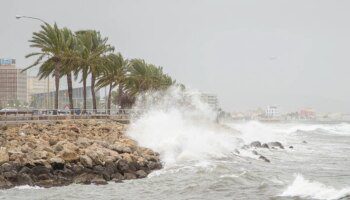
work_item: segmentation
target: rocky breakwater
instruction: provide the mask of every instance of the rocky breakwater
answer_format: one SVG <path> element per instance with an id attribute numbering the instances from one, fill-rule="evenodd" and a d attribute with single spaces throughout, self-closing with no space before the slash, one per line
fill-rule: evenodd
<path id="1" fill-rule="evenodd" d="M 28 124 L 14 127 L 0 126 L 0 188 L 10 188 L 15 186 L 24 185 L 47 187 L 67 185 L 72 183 L 83 184 L 107 184 L 107 181 L 112 181 L 119 182 L 126 179 L 144 178 L 153 170 L 162 168 L 159 158 L 159 154 L 149 149 L 138 146 L 136 142 L 124 135 L 125 125 L 112 121 L 100 120 L 83 121 L 61 121 L 45 124 Z"/>

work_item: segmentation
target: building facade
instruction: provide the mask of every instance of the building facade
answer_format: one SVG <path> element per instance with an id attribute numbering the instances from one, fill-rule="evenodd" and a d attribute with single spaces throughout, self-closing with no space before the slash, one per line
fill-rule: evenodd
<path id="1" fill-rule="evenodd" d="M 214 109 L 216 110 L 219 109 L 219 104 L 217 96 L 212 94 L 202 93 L 201 96 L 202 101 L 203 101 L 208 104 Z"/>
<path id="2" fill-rule="evenodd" d="M 12 107 L 17 105 L 15 104 L 22 104 L 27 102 L 27 73 L 22 71 L 16 67 L 15 60 L 16 59 L 0 59 L 0 107 Z"/>
<path id="3" fill-rule="evenodd" d="M 27 93 L 28 95 L 27 100 L 30 104 L 33 100 L 33 97 L 31 97 L 35 94 L 51 92 L 55 90 L 54 80 L 53 78 L 49 79 L 41 79 L 41 80 L 36 76 L 28 76 L 27 81 Z"/>
<path id="4" fill-rule="evenodd" d="M 37 109 L 54 109 L 55 90 L 51 92 L 47 93 L 48 92 L 33 94 L 32 97 L 32 102 L 30 106 Z M 73 88 L 73 100 L 74 108 L 83 108 L 83 100 L 84 102 L 83 93 L 83 89 L 84 88 L 81 87 L 77 88 Z M 68 90 L 60 90 L 59 93 L 59 109 L 64 109 L 69 108 L 69 101 Z M 92 109 L 92 99 L 91 88 L 90 86 L 86 88 L 87 94 L 87 109 Z M 96 91 L 96 98 L 98 102 L 100 98 L 100 93 Z"/>
<path id="5" fill-rule="evenodd" d="M 279 116 L 278 110 L 276 106 L 268 106 L 266 109 L 266 110 L 265 114 L 267 118 L 275 118 Z"/>

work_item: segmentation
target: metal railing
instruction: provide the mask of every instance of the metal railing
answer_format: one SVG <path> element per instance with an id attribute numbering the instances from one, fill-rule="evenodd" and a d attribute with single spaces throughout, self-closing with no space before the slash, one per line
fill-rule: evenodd
<path id="1" fill-rule="evenodd" d="M 8 109 L 0 110 L 0 123 L 15 122 L 37 121 L 50 120 L 57 120 L 80 119 L 111 119 L 128 121 L 131 116 L 136 116 L 142 113 L 142 110 L 132 109 L 109 109 L 111 110 L 105 109 L 74 109 L 66 110 L 44 109 L 22 110 Z"/>

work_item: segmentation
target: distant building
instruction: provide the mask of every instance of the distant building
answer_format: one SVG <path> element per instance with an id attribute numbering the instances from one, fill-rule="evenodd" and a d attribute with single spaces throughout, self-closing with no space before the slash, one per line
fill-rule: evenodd
<path id="1" fill-rule="evenodd" d="M 219 109 L 219 104 L 218 99 L 216 95 L 203 93 L 201 95 L 201 99 L 205 102 L 209 104 L 212 108 L 216 110 Z"/>
<path id="2" fill-rule="evenodd" d="M 278 110 L 276 106 L 268 106 L 266 109 L 265 114 L 267 118 L 274 118 L 278 116 Z"/>
<path id="3" fill-rule="evenodd" d="M 33 94 L 45 93 L 50 92 L 55 90 L 54 80 L 53 78 L 49 79 L 41 79 L 41 80 L 36 76 L 28 76 L 27 81 L 27 93 L 28 95 L 27 100 L 28 102 L 32 102 L 33 98 L 32 97 Z"/>
<path id="4" fill-rule="evenodd" d="M 33 100 L 30 106 L 34 108 L 41 109 L 48 109 L 47 105 L 49 105 L 49 109 L 53 109 L 54 107 L 55 91 L 54 91 L 47 93 L 47 92 L 35 94 L 31 95 Z M 73 91 L 73 100 L 74 108 L 83 108 L 83 89 L 84 88 L 80 87 L 78 88 L 74 88 Z M 59 93 L 59 109 L 64 109 L 68 107 L 69 107 L 69 101 L 68 90 L 60 90 Z M 92 101 L 91 88 L 90 86 L 86 88 L 87 94 L 87 109 L 92 109 Z M 97 90 L 96 95 L 97 100 L 101 99 L 100 98 L 100 94 Z M 51 103 L 47 104 L 48 100 Z"/>
<path id="5" fill-rule="evenodd" d="M 21 69 L 16 68 L 16 63 L 15 59 L 0 59 L 0 106 L 3 107 L 8 107 L 10 103 L 12 107 L 14 104 L 23 103 L 27 102 L 27 76 L 26 72 L 21 72 Z"/>
<path id="6" fill-rule="evenodd" d="M 316 115 L 314 110 L 310 108 L 304 108 L 306 109 L 301 109 L 299 112 L 299 118 L 302 119 L 312 119 L 316 118 Z"/>

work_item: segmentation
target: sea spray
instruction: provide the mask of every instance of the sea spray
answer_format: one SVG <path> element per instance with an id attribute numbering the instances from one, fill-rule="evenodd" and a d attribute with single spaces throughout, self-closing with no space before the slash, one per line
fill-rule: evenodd
<path id="1" fill-rule="evenodd" d="M 219 158 L 232 155 L 240 140 L 235 135 L 233 130 L 222 127 L 215 122 L 216 116 L 216 112 L 207 104 L 201 100 L 200 93 L 193 91 L 186 91 L 173 87 L 166 91 L 151 93 L 142 96 L 137 102 L 135 108 L 144 110 L 143 114 L 133 120 L 127 133 L 131 137 L 137 141 L 143 146 L 148 147 L 160 153 L 162 160 L 166 166 L 185 161 L 201 161 L 214 158 Z"/>
<path id="2" fill-rule="evenodd" d="M 310 198 L 323 200 L 334 200 L 342 198 L 348 196 L 350 196 L 350 187 L 344 188 L 339 190 L 319 182 L 306 180 L 301 174 L 297 174 L 294 181 L 293 182 L 280 196 L 288 196 L 295 197 Z"/>

